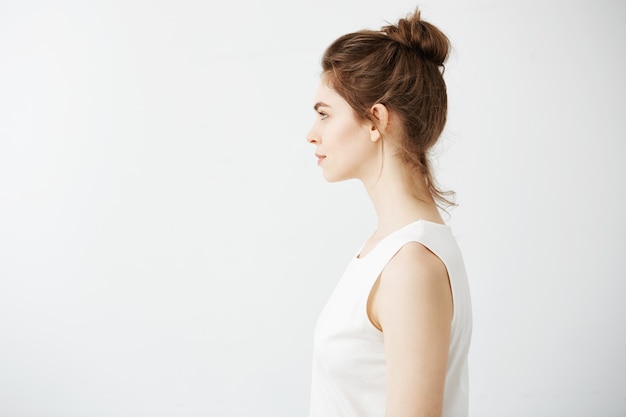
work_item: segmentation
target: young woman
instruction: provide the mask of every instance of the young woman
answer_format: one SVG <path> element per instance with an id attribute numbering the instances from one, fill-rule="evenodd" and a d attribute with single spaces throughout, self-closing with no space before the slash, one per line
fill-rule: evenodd
<path id="1" fill-rule="evenodd" d="M 435 183 L 427 154 L 442 132 L 446 121 L 447 97 L 442 68 L 449 52 L 448 38 L 434 26 L 422 20 L 418 10 L 396 24 L 382 27 L 380 31 L 365 30 L 341 36 L 327 48 L 322 60 L 323 73 L 314 101 L 317 118 L 306 139 L 312 144 L 326 180 L 335 181 L 356 178 L 362 181 L 376 211 L 378 223 L 375 231 L 352 259 L 319 317 L 315 332 L 310 417 L 349 417 L 468 416 L 468 380 L 467 357 L 471 335 L 471 303 L 464 263 L 451 229 L 441 218 L 440 209 L 452 204 Z"/>

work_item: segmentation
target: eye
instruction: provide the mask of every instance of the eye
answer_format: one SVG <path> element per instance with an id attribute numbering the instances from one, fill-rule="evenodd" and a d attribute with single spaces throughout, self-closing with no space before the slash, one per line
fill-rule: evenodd
<path id="1" fill-rule="evenodd" d="M 319 117 L 320 115 L 320 120 L 325 120 L 328 116 L 329 115 L 323 112 L 318 111 Z"/>

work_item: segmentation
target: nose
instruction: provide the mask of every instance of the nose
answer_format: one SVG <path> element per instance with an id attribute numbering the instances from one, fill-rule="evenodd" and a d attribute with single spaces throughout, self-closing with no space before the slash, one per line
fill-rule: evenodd
<path id="1" fill-rule="evenodd" d="M 319 138 L 312 129 L 307 133 L 306 138 L 307 142 L 308 142 L 311 144 L 317 145 L 321 143 L 321 141 Z"/>

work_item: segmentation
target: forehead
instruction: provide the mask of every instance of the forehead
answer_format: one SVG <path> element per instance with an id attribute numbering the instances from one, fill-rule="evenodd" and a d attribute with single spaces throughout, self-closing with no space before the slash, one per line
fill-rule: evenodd
<path id="1" fill-rule="evenodd" d="M 314 106 L 321 102 L 323 105 L 327 105 L 334 108 L 350 108 L 349 104 L 333 89 L 329 87 L 327 83 L 322 79 L 319 83 L 315 93 L 314 102 Z"/>

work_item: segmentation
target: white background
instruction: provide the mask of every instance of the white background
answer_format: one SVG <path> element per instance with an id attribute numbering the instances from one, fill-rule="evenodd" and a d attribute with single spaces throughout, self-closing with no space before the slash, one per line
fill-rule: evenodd
<path id="1" fill-rule="evenodd" d="M 256 416 L 289 417 L 307 416 L 312 332 L 317 315 L 351 255 L 376 226 L 373 212 L 359 182 L 328 184 L 323 180 L 304 136 L 315 116 L 311 108 L 322 51 L 337 35 L 363 28 L 377 28 L 414 10 L 414 1 L 189 1 L 0 1 L 0 417 L 51 416 Z M 471 355 L 471 416 L 480 417 L 626 416 L 626 260 L 626 120 L 626 3 L 622 1 L 424 1 L 420 3 L 424 16 L 450 36 L 454 49 L 446 69 L 450 101 L 449 123 L 435 154 L 439 182 L 456 191 L 459 204 L 449 220 L 464 252 L 473 294 L 475 326 Z"/>

